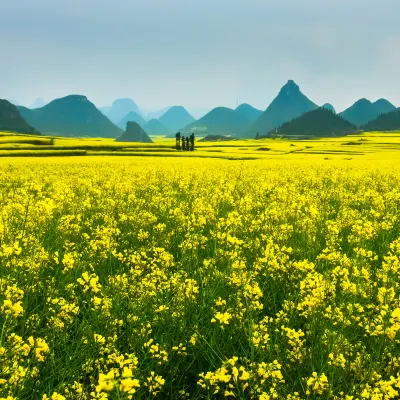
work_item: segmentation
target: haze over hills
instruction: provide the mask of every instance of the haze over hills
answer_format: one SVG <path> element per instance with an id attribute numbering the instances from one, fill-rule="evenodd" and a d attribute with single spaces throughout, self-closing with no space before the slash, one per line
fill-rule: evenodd
<path id="1" fill-rule="evenodd" d="M 375 120 L 371 121 L 361 128 L 364 130 L 367 131 L 395 131 L 400 130 L 400 108 L 398 108 L 393 111 L 383 114 L 379 115 Z"/>
<path id="2" fill-rule="evenodd" d="M 170 130 L 166 127 L 157 119 L 152 119 L 142 128 L 150 135 L 172 135 L 172 131 Z"/>
<path id="3" fill-rule="evenodd" d="M 187 126 L 183 129 L 183 133 L 190 133 L 191 131 L 200 132 L 203 134 L 227 134 L 242 135 L 249 126 L 249 120 L 240 113 L 227 107 L 217 107 L 203 117 Z"/>
<path id="4" fill-rule="evenodd" d="M 116 126 L 105 116 L 84 96 L 78 95 L 71 95 L 53 101 L 41 108 L 32 110 L 25 107 L 18 107 L 21 114 L 30 124 L 34 126 L 42 132 L 56 135 L 77 136 L 104 137 L 117 137 L 121 135 L 123 131 Z"/>
<path id="5" fill-rule="evenodd" d="M 235 111 L 239 113 L 249 120 L 249 122 L 253 122 L 257 120 L 261 115 L 263 111 L 257 109 L 246 103 L 243 103 L 237 107 Z"/>
<path id="6" fill-rule="evenodd" d="M 12 104 L 16 106 L 22 105 L 21 104 L 21 103 L 15 99 L 9 98 L 4 99 L 6 100 Z"/>
<path id="7" fill-rule="evenodd" d="M 366 124 L 370 121 L 375 120 L 380 114 L 384 114 L 396 110 L 395 106 L 385 99 L 381 99 L 373 103 L 367 99 L 364 98 L 359 100 L 347 109 L 340 113 L 340 115 L 355 125 L 359 127 Z"/>
<path id="8" fill-rule="evenodd" d="M 118 127 L 124 130 L 126 129 L 127 123 L 128 122 L 134 122 L 138 123 L 141 127 L 145 126 L 147 122 L 143 117 L 136 112 L 134 111 L 130 111 L 117 125 Z"/>
<path id="9" fill-rule="evenodd" d="M 20 106 L 18 108 L 23 118 L 31 125 L 45 133 L 53 133 L 58 135 L 118 137 L 126 127 L 127 121 L 136 122 L 151 135 L 162 135 L 173 137 L 177 131 L 181 131 L 186 134 L 193 130 L 201 134 L 214 134 L 231 135 L 244 138 L 251 138 L 257 135 L 262 136 L 307 112 L 318 109 L 318 106 L 303 94 L 298 86 L 293 80 L 289 80 L 281 89 L 277 95 L 264 112 L 246 103 L 241 104 L 234 110 L 227 107 L 216 107 L 197 121 L 187 110 L 184 106 L 173 106 L 149 113 L 152 118 L 148 120 L 133 100 L 129 98 L 123 98 L 115 100 L 111 107 L 102 108 L 102 113 L 97 113 L 94 105 L 83 96 L 72 95 L 57 99 L 43 107 L 39 106 L 45 103 L 43 99 L 37 98 L 31 107 L 38 107 L 30 109 Z M 381 99 L 373 103 L 366 99 L 361 99 L 339 115 L 358 127 L 366 125 L 368 121 L 373 121 L 380 115 L 396 110 L 395 106 L 385 99 Z M 321 107 L 335 113 L 335 109 L 329 102 Z M 103 115 L 107 115 L 115 122 L 116 126 Z"/>
<path id="10" fill-rule="evenodd" d="M 110 119 L 114 124 L 118 124 L 129 112 L 133 111 L 140 115 L 141 115 L 140 109 L 137 105 L 132 99 L 128 98 L 122 98 L 114 101 L 111 107 L 104 107 L 99 110 Z"/>
<path id="11" fill-rule="evenodd" d="M 191 115 L 189 113 L 183 106 L 173 106 L 167 110 L 165 114 L 158 118 L 161 123 L 168 129 L 174 133 L 175 133 L 182 129 L 191 123 L 195 121 L 195 118 Z"/>
<path id="12" fill-rule="evenodd" d="M 247 132 L 247 137 L 253 137 L 258 133 L 262 135 L 281 125 L 286 122 L 298 117 L 304 113 L 318 108 L 318 106 L 310 100 L 301 92 L 299 87 L 293 80 L 289 80 L 282 88 L 277 96 L 268 107 L 261 115 L 250 127 Z"/>
<path id="13" fill-rule="evenodd" d="M 41 98 L 36 98 L 34 102 L 28 107 L 31 109 L 33 109 L 40 108 L 46 105 L 47 103 Z"/>
<path id="14" fill-rule="evenodd" d="M 38 134 L 39 132 L 33 127 L 22 117 L 20 112 L 17 107 L 13 104 L 6 100 L 0 99 L 0 131 L 14 132 L 28 134 Z"/>
<path id="15" fill-rule="evenodd" d="M 276 134 L 320 137 L 325 136 L 338 136 L 353 133 L 357 131 L 357 127 L 327 108 L 322 107 L 315 110 L 310 111 L 290 121 L 285 123 L 280 127 L 270 132 Z"/>
<path id="16" fill-rule="evenodd" d="M 159 110 L 153 111 L 146 113 L 146 116 L 147 120 L 156 119 L 158 119 L 168 111 L 171 107 L 172 106 L 168 106 Z"/>
<path id="17" fill-rule="evenodd" d="M 150 143 L 154 143 L 148 135 L 138 123 L 132 121 L 128 121 L 127 123 L 126 130 L 120 137 L 115 140 L 118 142 L 135 142 Z"/>

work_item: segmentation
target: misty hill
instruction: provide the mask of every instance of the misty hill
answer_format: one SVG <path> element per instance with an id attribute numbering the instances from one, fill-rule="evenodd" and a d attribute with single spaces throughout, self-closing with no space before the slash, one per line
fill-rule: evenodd
<path id="1" fill-rule="evenodd" d="M 203 117 L 187 126 L 183 130 L 184 133 L 189 133 L 192 131 L 203 131 L 203 133 L 218 134 L 243 134 L 249 126 L 249 120 L 237 111 L 224 107 L 217 107 Z"/>
<path id="2" fill-rule="evenodd" d="M 20 112 L 16 106 L 8 101 L 0 99 L 0 131 L 14 132 L 28 134 L 38 134 L 39 132 L 34 128 L 22 117 Z"/>
<path id="3" fill-rule="evenodd" d="M 53 101 L 41 108 L 31 110 L 24 107 L 19 107 L 22 116 L 32 125 L 44 133 L 48 133 L 57 135 L 76 136 L 107 137 L 117 137 L 121 135 L 122 131 L 116 126 L 95 107 L 85 96 L 77 95 L 71 95 Z"/>
<path id="4" fill-rule="evenodd" d="M 396 107 L 388 101 L 384 99 L 380 99 L 374 103 L 364 98 L 359 100 L 350 107 L 344 111 L 340 113 L 340 115 L 355 125 L 360 126 L 366 124 L 370 121 L 375 120 L 380 114 L 384 114 L 396 110 Z"/>
<path id="5" fill-rule="evenodd" d="M 10 103 L 16 106 L 20 106 L 21 105 L 20 102 L 15 99 L 8 98 L 4 99 L 10 102 Z"/>
<path id="6" fill-rule="evenodd" d="M 36 99 L 29 108 L 32 109 L 40 108 L 46 105 L 46 102 L 41 98 L 36 98 Z"/>
<path id="7" fill-rule="evenodd" d="M 318 108 L 318 106 L 306 97 L 300 90 L 299 86 L 294 81 L 290 80 L 284 85 L 277 96 L 267 108 L 249 129 L 246 136 L 255 136 L 257 132 L 261 135 L 266 133 L 288 121 L 298 117 L 304 113 Z"/>
<path id="8" fill-rule="evenodd" d="M 237 107 L 235 111 L 239 113 L 249 120 L 251 122 L 253 122 L 257 120 L 263 112 L 262 111 L 257 109 L 246 103 L 243 103 Z"/>
<path id="9" fill-rule="evenodd" d="M 140 115 L 140 111 L 136 103 L 132 99 L 126 98 L 122 98 L 114 101 L 110 109 L 107 107 L 102 109 L 102 111 L 114 124 L 118 124 L 129 112 L 133 111 Z"/>
<path id="10" fill-rule="evenodd" d="M 122 118 L 122 120 L 116 125 L 120 128 L 124 130 L 126 129 L 127 123 L 129 121 L 138 123 L 141 126 L 145 126 L 146 122 L 141 115 L 134 111 L 132 111 L 130 112 Z"/>
<path id="11" fill-rule="evenodd" d="M 157 119 L 152 119 L 148 122 L 147 122 L 145 126 L 143 127 L 148 134 L 153 135 L 171 135 L 172 131 L 167 128 Z"/>
<path id="12" fill-rule="evenodd" d="M 333 112 L 334 113 L 336 113 L 336 111 L 334 107 L 330 103 L 326 103 L 321 107 L 327 109 Z"/>
<path id="13" fill-rule="evenodd" d="M 147 113 L 147 119 L 149 120 L 154 119 L 158 119 L 168 111 L 171 107 L 172 106 L 168 106 L 164 108 L 159 110 L 154 111 Z"/>
<path id="14" fill-rule="evenodd" d="M 182 106 L 174 106 L 166 110 L 168 111 L 159 118 L 159 120 L 166 128 L 173 132 L 177 132 L 196 120 L 190 115 L 186 109 Z"/>
<path id="15" fill-rule="evenodd" d="M 369 122 L 369 123 L 362 127 L 365 131 L 387 131 L 400 130 L 400 107 L 394 111 L 387 113 L 379 115 L 375 120 Z"/>
<path id="16" fill-rule="evenodd" d="M 291 121 L 285 123 L 280 127 L 270 133 L 286 135 L 307 136 L 314 136 L 318 137 L 327 136 L 338 136 L 353 133 L 357 131 L 357 127 L 338 115 L 327 109 L 322 107 L 315 110 L 310 111 Z"/>
<path id="17" fill-rule="evenodd" d="M 121 142 L 134 142 L 153 143 L 153 142 L 148 135 L 141 127 L 138 123 L 130 121 L 127 124 L 126 131 L 120 137 L 116 139 L 116 141 Z"/>

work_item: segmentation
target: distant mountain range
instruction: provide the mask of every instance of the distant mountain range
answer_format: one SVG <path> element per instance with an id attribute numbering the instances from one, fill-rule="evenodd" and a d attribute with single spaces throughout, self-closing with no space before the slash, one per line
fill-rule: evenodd
<path id="1" fill-rule="evenodd" d="M 237 107 L 235 111 L 245 117 L 249 122 L 253 122 L 257 120 L 261 115 L 263 113 L 262 111 L 257 109 L 246 103 L 243 103 Z"/>
<path id="2" fill-rule="evenodd" d="M 31 105 L 31 109 L 21 106 L 17 107 L 22 117 L 28 124 L 45 133 L 50 133 L 58 135 L 102 137 L 119 137 L 125 129 L 128 122 L 135 122 L 150 135 L 164 135 L 168 137 L 174 137 L 176 132 L 180 131 L 185 134 L 193 131 L 198 135 L 230 135 L 235 137 L 252 138 L 258 135 L 263 136 L 272 131 L 281 129 L 286 123 L 291 122 L 311 111 L 319 109 L 318 105 L 305 96 L 293 80 L 289 80 L 281 89 L 278 94 L 264 112 L 246 103 L 240 105 L 235 109 L 224 107 L 216 107 L 201 118 L 197 120 L 182 106 L 172 106 L 146 115 L 142 113 L 137 105 L 132 99 L 126 98 L 115 100 L 110 107 L 101 108 L 101 113 L 85 96 L 73 95 L 55 100 L 48 104 L 43 106 L 44 100 L 39 98 Z M 361 99 L 338 115 L 353 125 L 364 128 L 381 116 L 396 110 L 395 106 L 385 99 L 381 99 L 373 103 L 366 99 Z M 320 107 L 335 114 L 335 109 L 329 102 Z M 313 118 L 320 118 L 329 116 L 319 111 Z M 336 126 L 330 115 L 327 124 L 332 123 Z M 311 117 L 307 115 L 307 119 L 299 122 L 311 121 Z M 395 114 L 386 121 L 393 121 Z M 387 119 L 378 119 L 382 123 Z M 393 122 L 387 123 L 393 126 Z"/>
<path id="3" fill-rule="evenodd" d="M 138 123 L 129 121 L 127 124 L 126 130 L 120 137 L 115 140 L 118 142 L 136 142 L 149 143 L 153 143 L 153 142 L 148 135 L 141 127 Z"/>
<path id="4" fill-rule="evenodd" d="M 147 120 L 156 119 L 158 119 L 168 111 L 171 107 L 172 106 L 168 106 L 162 109 L 150 112 L 149 112 L 146 114 Z"/>
<path id="5" fill-rule="evenodd" d="M 33 127 L 22 117 L 20 112 L 16 106 L 8 101 L 0 99 L 0 131 L 14 132 L 26 134 L 38 134 L 39 132 Z"/>
<path id="6" fill-rule="evenodd" d="M 122 119 L 117 125 L 121 129 L 125 130 L 127 125 L 127 122 L 134 122 L 138 123 L 141 127 L 145 126 L 147 122 L 141 115 L 134 111 L 131 111 L 126 115 Z"/>
<path id="7" fill-rule="evenodd" d="M 400 131 L 400 107 L 391 112 L 384 114 L 379 115 L 374 121 L 371 121 L 361 128 L 366 131 Z"/>
<path id="8" fill-rule="evenodd" d="M 133 111 L 140 115 L 141 113 L 137 105 L 132 99 L 128 98 L 122 98 L 114 101 L 111 107 L 106 107 L 100 108 L 100 111 L 110 119 L 114 124 L 118 124 L 127 114 Z"/>
<path id="9" fill-rule="evenodd" d="M 271 133 L 289 136 L 295 135 L 296 136 L 310 136 L 314 137 L 339 136 L 357 132 L 357 127 L 327 108 L 322 107 L 315 110 L 310 111 L 290 121 L 285 123 L 280 127 L 272 131 Z"/>
<path id="10" fill-rule="evenodd" d="M 165 135 L 174 137 L 176 132 L 177 132 L 189 124 L 195 121 L 195 120 L 183 106 L 174 106 L 168 108 L 165 113 L 158 118 L 153 118 L 149 121 L 147 121 L 139 114 L 133 111 L 129 112 L 118 124 L 121 129 L 125 129 L 127 121 L 131 121 L 136 122 L 148 132 L 152 135 Z"/>
<path id="11" fill-rule="evenodd" d="M 229 108 L 223 107 L 217 107 L 203 117 L 185 127 L 182 131 L 184 133 L 194 132 L 198 134 L 231 134 L 240 135 L 248 128 L 250 121 L 240 113 Z"/>
<path id="12" fill-rule="evenodd" d="M 27 122 L 41 131 L 41 132 L 55 135 L 74 136 L 105 137 L 117 137 L 121 135 L 123 131 L 116 126 L 95 107 L 85 96 L 77 95 L 71 95 L 53 101 L 41 108 L 32 110 L 25 107 L 18 107 L 21 114 Z"/>
<path id="13" fill-rule="evenodd" d="M 46 105 L 46 103 L 42 98 L 38 98 L 28 107 L 31 109 L 41 108 L 42 107 Z"/>
<path id="14" fill-rule="evenodd" d="M 280 126 L 284 123 L 293 119 L 307 112 L 318 108 L 318 106 L 310 100 L 301 92 L 299 87 L 293 80 L 289 80 L 286 85 L 284 85 L 277 96 L 270 105 L 249 128 L 246 133 L 246 136 L 253 137 L 258 133 L 262 135 Z"/>
<path id="15" fill-rule="evenodd" d="M 157 119 L 152 119 L 143 126 L 143 129 L 150 135 L 172 135 L 172 131 L 170 130 L 166 127 Z"/>
<path id="16" fill-rule="evenodd" d="M 161 116 L 158 119 L 167 129 L 175 133 L 187 126 L 195 121 L 194 117 L 182 106 L 174 106 L 170 108 Z"/>
<path id="17" fill-rule="evenodd" d="M 365 98 L 359 100 L 350 107 L 344 111 L 339 114 L 350 122 L 359 127 L 366 124 L 370 121 L 376 119 L 379 115 L 387 113 L 396 110 L 395 106 L 385 99 L 381 99 L 373 103 Z"/>

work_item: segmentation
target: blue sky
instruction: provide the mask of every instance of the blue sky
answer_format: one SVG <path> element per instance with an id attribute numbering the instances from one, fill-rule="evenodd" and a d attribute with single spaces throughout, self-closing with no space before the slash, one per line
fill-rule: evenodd
<path id="1" fill-rule="evenodd" d="M 340 111 L 362 97 L 374 100 L 384 96 L 400 107 L 400 27 L 398 22 L 400 0 L 182 0 L 0 0 L 0 98 L 14 99 L 28 106 L 38 96 L 48 101 L 72 93 L 84 94 L 98 106 L 108 105 L 117 97 L 132 97 L 142 109 L 155 109 L 170 105 L 181 104 L 196 113 L 220 105 L 235 107 L 238 100 L 265 109 L 287 79 L 294 79 L 306 95 L 319 104 L 330 102 Z"/>

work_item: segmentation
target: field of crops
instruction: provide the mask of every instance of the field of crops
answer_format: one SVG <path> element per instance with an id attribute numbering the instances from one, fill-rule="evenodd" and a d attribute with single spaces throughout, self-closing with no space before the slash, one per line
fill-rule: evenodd
<path id="1" fill-rule="evenodd" d="M 195 151 L 176 151 L 175 146 L 175 140 L 157 136 L 153 138 L 154 143 L 118 142 L 114 139 L 94 138 L 70 138 L 35 135 L 26 135 L 4 132 L 0 132 L 0 158 L 11 157 L 49 157 L 72 156 L 122 156 L 190 158 L 204 158 L 228 160 L 268 160 L 274 162 L 285 160 L 310 163 L 320 160 L 336 160 L 370 162 L 380 162 L 389 158 L 397 159 L 400 148 L 400 132 L 382 132 L 362 133 L 343 137 L 331 138 L 299 140 L 286 140 L 281 138 L 256 140 L 252 139 L 217 142 L 199 142 L 200 137 L 196 138 Z"/>
<path id="2" fill-rule="evenodd" d="M 231 160 L 190 157 L 91 157 L 1 158 L 0 164 L 0 399 L 44 399 L 58 400 L 159 398 L 164 399 L 304 399 L 379 400 L 400 398 L 400 165 L 391 138 L 378 139 L 388 147 L 388 155 L 379 157 L 380 148 L 371 146 L 373 135 L 361 145 L 342 145 L 360 138 L 343 141 L 335 146 L 355 153 L 365 146 L 364 157 L 331 153 L 312 154 L 312 149 L 332 146 L 329 141 L 307 145 L 309 152 L 298 156 L 290 152 L 296 146 L 307 150 L 304 143 L 250 142 L 261 155 L 259 160 Z M 287 155 L 265 156 L 269 152 L 256 149 L 266 145 L 274 153 L 287 148 Z"/>

